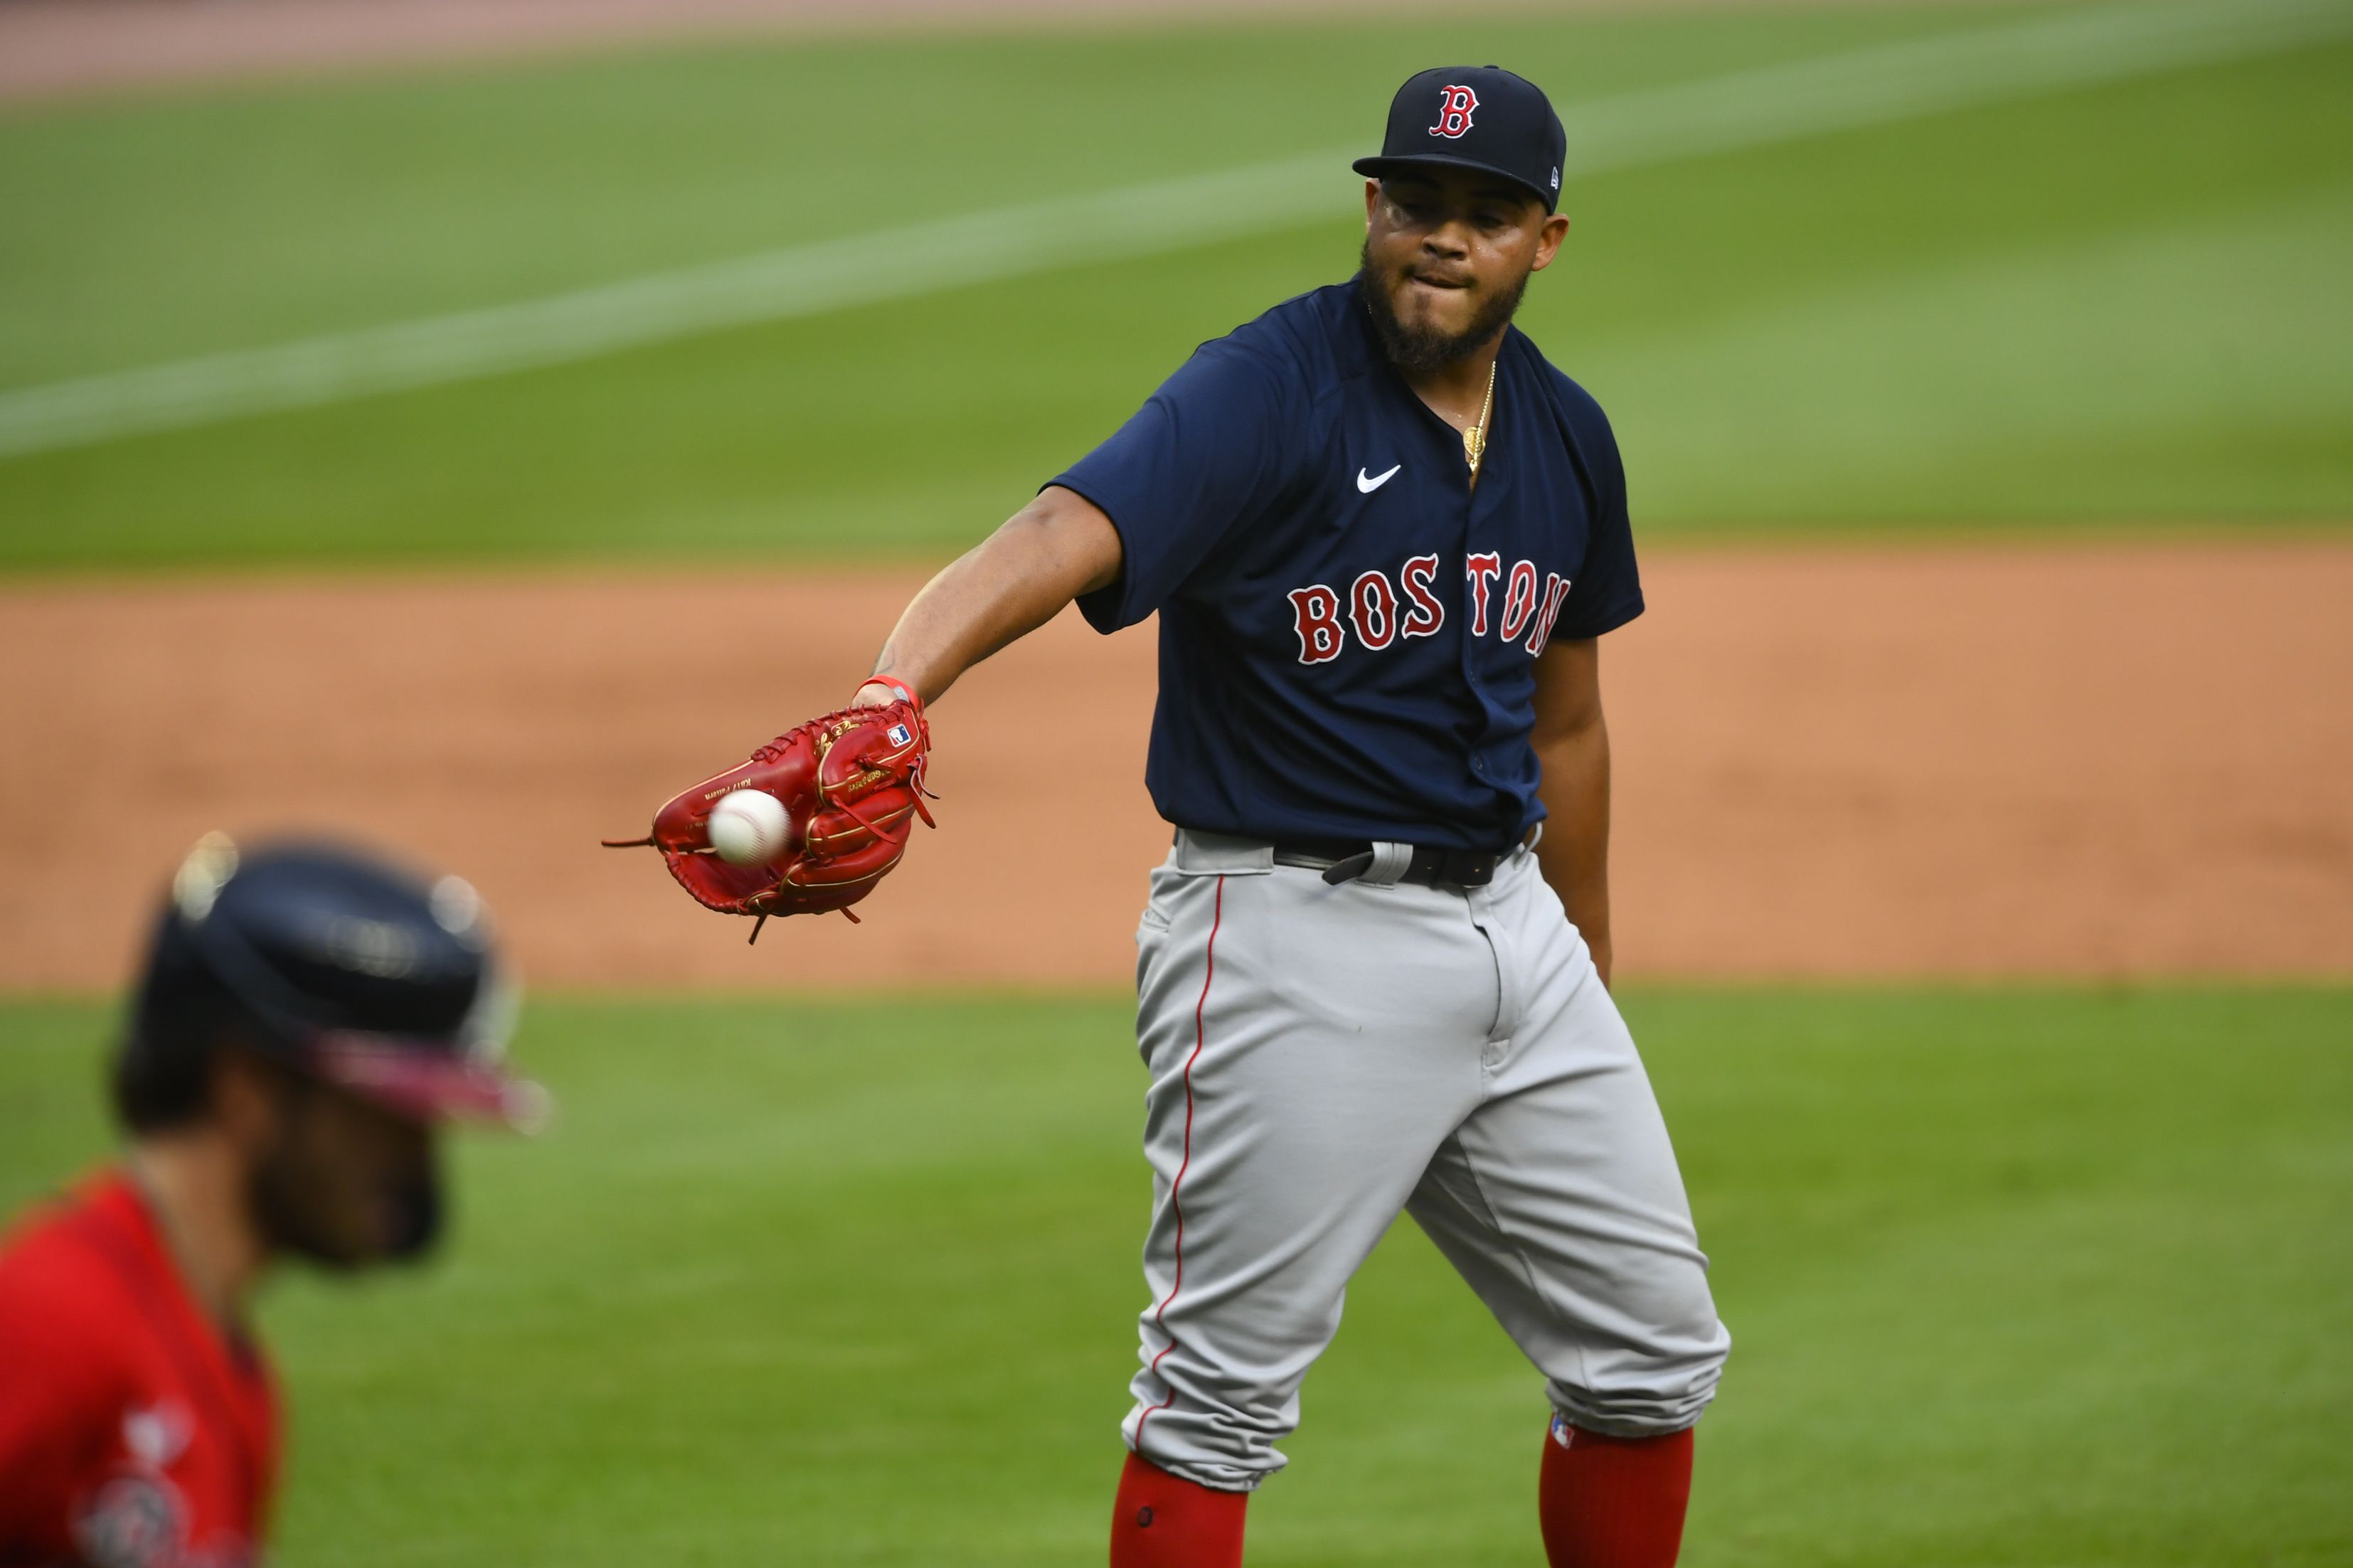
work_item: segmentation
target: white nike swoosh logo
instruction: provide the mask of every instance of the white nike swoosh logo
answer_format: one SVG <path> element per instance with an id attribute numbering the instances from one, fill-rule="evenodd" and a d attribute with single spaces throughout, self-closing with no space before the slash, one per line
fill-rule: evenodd
<path id="1" fill-rule="evenodd" d="M 1377 489 L 1402 468 L 1401 463 L 1387 470 L 1382 475 L 1368 478 L 1364 468 L 1360 468 L 1356 482 L 1360 493 L 1369 494 Z"/>

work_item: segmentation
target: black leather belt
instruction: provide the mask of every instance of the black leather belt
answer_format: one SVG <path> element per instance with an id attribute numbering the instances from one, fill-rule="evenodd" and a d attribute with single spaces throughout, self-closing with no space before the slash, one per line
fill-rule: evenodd
<path id="1" fill-rule="evenodd" d="M 1319 869 L 1324 881 L 1335 885 L 1362 879 L 1384 882 L 1409 882 L 1430 886 L 1482 887 L 1490 883 L 1504 855 L 1498 852 L 1401 845 L 1388 847 L 1393 853 L 1384 856 L 1381 848 L 1367 843 L 1299 841 L 1274 844 L 1272 856 L 1277 864 Z M 1411 849 L 1401 872 L 1382 875 L 1399 857 L 1393 852 Z"/>

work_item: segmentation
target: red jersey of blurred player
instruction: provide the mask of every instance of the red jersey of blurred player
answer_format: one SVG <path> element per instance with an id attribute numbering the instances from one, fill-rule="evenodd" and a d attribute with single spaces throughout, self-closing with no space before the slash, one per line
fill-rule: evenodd
<path id="1" fill-rule="evenodd" d="M 272 1375 L 256 1343 L 211 1321 L 183 1279 L 146 1200 L 127 1175 L 113 1172 L 26 1221 L 0 1252 L 0 1563 L 236 1568 L 257 1556 L 279 1464 L 279 1417 Z"/>
<path id="2" fill-rule="evenodd" d="M 259 1560 L 279 1466 L 278 1405 L 269 1367 L 246 1327 L 250 1292 L 274 1261 L 292 1256 L 340 1271 L 421 1257 L 436 1238 L 441 1212 L 436 1125 L 453 1115 L 528 1121 L 542 1097 L 499 1066 L 508 1015 L 478 898 L 454 877 L 428 884 L 355 853 L 313 844 L 245 854 L 214 835 L 183 865 L 162 912 L 112 1070 L 114 1108 L 128 1138 L 119 1166 L 24 1219 L 0 1248 L 0 1568 L 242 1568 Z"/>

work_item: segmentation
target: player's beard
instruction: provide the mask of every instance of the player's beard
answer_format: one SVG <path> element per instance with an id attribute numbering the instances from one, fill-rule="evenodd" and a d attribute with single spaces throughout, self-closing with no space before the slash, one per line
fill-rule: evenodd
<path id="1" fill-rule="evenodd" d="M 289 1076 L 281 1080 L 280 1119 L 275 1135 L 248 1174 L 248 1199 L 255 1221 L 271 1251 L 294 1256 L 333 1271 L 349 1271 L 381 1262 L 412 1262 L 429 1252 L 442 1229 L 444 1208 L 438 1173 L 430 1160 L 408 1167 L 354 1169 L 322 1142 L 322 1128 L 309 1120 L 321 1089 Z"/>
<path id="2" fill-rule="evenodd" d="M 420 1258 L 431 1249 L 442 1227 L 443 1205 L 438 1183 L 427 1173 L 388 1184 L 381 1198 L 388 1218 L 385 1233 L 362 1240 L 320 1208 L 313 1170 L 281 1148 L 273 1150 L 254 1171 L 248 1194 L 256 1222 L 272 1250 L 297 1257 L 334 1272 L 351 1271 L 380 1262 L 406 1262 Z"/>
<path id="3" fill-rule="evenodd" d="M 1458 333 L 1407 324 L 1395 314 L 1385 282 L 1373 265 L 1368 238 L 1360 258 L 1357 287 L 1388 360 L 1402 374 L 1410 378 L 1438 373 L 1467 358 L 1509 323 L 1522 300 L 1532 270 L 1525 271 L 1482 307 L 1467 328 Z"/>

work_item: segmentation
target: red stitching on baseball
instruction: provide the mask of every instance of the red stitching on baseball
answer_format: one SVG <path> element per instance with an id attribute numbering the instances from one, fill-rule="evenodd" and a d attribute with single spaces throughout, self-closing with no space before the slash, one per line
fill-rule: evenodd
<path id="1" fill-rule="evenodd" d="M 1184 1217 L 1181 1204 L 1181 1185 L 1189 1165 L 1194 1109 L 1191 1073 L 1205 1044 L 1204 1007 L 1214 975 L 1214 945 L 1221 921 L 1224 874 L 1219 874 L 1215 891 L 1212 929 L 1206 947 L 1204 984 L 1196 1007 L 1197 1040 L 1194 1050 L 1187 1058 L 1182 1075 L 1186 1099 L 1186 1116 L 1182 1158 L 1171 1188 L 1171 1203 L 1176 1220 L 1175 1245 L 1175 1276 L 1170 1292 L 1161 1301 L 1155 1314 L 1155 1324 L 1166 1335 L 1165 1314 L 1182 1287 Z M 1138 1419 L 1134 1450 L 1142 1458 L 1142 1437 L 1150 1415 L 1173 1405 L 1175 1391 L 1172 1384 L 1166 1397 L 1158 1405 L 1148 1407 Z M 1159 1363 L 1174 1349 L 1174 1336 L 1168 1336 L 1168 1342 L 1153 1359 L 1146 1371 L 1156 1376 Z"/>

